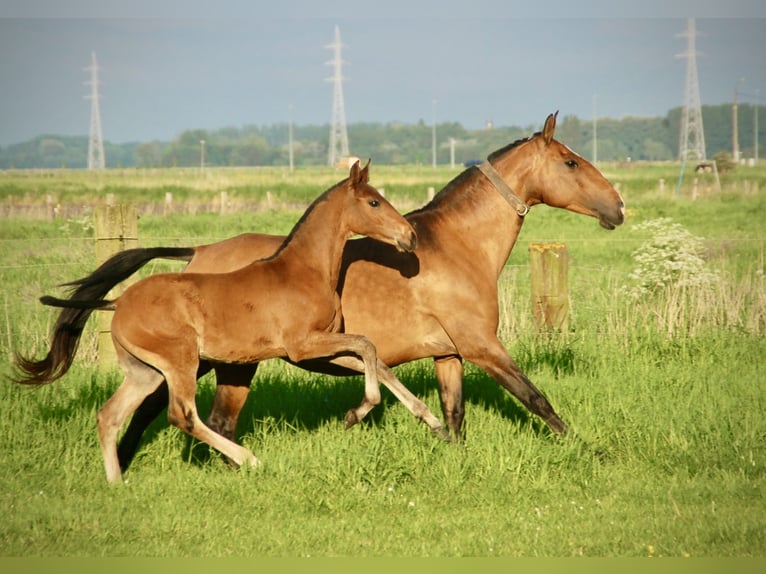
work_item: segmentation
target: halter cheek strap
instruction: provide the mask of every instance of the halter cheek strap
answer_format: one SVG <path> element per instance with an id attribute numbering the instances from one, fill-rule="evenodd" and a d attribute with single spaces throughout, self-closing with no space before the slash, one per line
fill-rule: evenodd
<path id="1" fill-rule="evenodd" d="M 506 182 L 502 178 L 489 161 L 487 160 L 477 166 L 480 171 L 485 175 L 503 197 L 514 209 L 520 217 L 524 217 L 529 212 L 529 206 L 517 196 Z"/>

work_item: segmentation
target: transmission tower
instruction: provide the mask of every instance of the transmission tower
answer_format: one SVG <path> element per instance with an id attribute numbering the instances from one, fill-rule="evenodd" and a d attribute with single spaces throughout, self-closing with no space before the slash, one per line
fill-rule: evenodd
<path id="1" fill-rule="evenodd" d="M 678 196 L 682 184 L 684 171 L 687 160 L 693 160 L 696 168 L 711 170 L 715 173 L 717 184 L 719 179 L 715 162 L 707 162 L 706 155 L 698 75 L 696 61 L 696 30 L 694 18 L 688 18 L 686 32 L 677 36 L 687 38 L 687 47 L 686 52 L 677 56 L 686 59 L 687 63 L 686 70 L 685 97 L 682 113 L 679 143 L 679 155 L 681 162 L 681 168 L 676 192 Z"/>
<path id="2" fill-rule="evenodd" d="M 696 60 L 696 34 L 694 18 L 689 18 L 686 32 L 678 35 L 687 38 L 687 49 L 685 53 L 678 56 L 687 59 L 685 94 L 685 102 L 682 114 L 679 155 L 681 160 L 693 159 L 699 161 L 705 160 L 706 156 L 699 87 Z"/>
<path id="3" fill-rule="evenodd" d="M 342 45 L 338 25 L 335 25 L 334 42 L 326 47 L 333 50 L 333 59 L 326 64 L 333 66 L 334 73 L 333 77 L 327 79 L 333 82 L 333 97 L 332 120 L 330 131 L 328 161 L 330 166 L 334 166 L 340 158 L 349 156 L 349 147 L 345 116 L 342 84 L 343 80 L 342 71 L 343 61 L 341 55 Z"/>
<path id="4" fill-rule="evenodd" d="M 98 67 L 95 52 L 92 52 L 92 57 L 91 66 L 85 68 L 85 71 L 89 71 L 91 80 L 84 83 L 91 86 L 91 92 L 89 96 L 84 97 L 91 100 L 91 111 L 88 154 L 88 169 L 92 170 L 105 168 L 105 157 L 99 105 L 99 94 Z"/>

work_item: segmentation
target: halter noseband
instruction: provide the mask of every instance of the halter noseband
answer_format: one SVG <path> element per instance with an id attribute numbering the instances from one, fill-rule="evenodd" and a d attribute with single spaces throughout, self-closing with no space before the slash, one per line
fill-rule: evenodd
<path id="1" fill-rule="evenodd" d="M 518 197 L 495 169 L 487 159 L 476 167 L 485 175 L 503 197 L 514 209 L 520 217 L 524 217 L 529 212 L 529 206 Z"/>

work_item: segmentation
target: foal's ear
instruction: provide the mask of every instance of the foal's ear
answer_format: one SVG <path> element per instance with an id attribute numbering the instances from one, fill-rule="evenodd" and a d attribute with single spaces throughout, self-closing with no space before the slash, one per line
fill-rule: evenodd
<path id="1" fill-rule="evenodd" d="M 350 170 L 350 181 L 352 185 L 356 185 L 360 183 L 368 183 L 369 179 L 369 169 L 370 161 L 368 158 L 368 161 L 364 168 L 360 168 L 360 160 L 355 161 Z"/>
<path id="2" fill-rule="evenodd" d="M 361 178 L 364 183 L 368 183 L 369 181 L 369 167 L 371 162 L 371 158 L 368 158 L 368 161 L 362 170 L 361 169 L 360 176 Z"/>
<path id="3" fill-rule="evenodd" d="M 350 171 L 349 178 L 352 185 L 358 184 L 360 180 L 360 164 L 359 159 L 352 164 Z"/>
<path id="4" fill-rule="evenodd" d="M 546 145 L 549 145 L 553 138 L 555 130 L 558 111 L 553 114 L 549 114 L 545 122 L 543 130 L 543 138 Z"/>

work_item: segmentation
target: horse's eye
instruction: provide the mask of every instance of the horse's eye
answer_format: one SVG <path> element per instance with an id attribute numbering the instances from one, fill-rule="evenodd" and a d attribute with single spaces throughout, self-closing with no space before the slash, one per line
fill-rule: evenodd
<path id="1" fill-rule="evenodd" d="M 575 160 L 571 159 L 565 161 L 566 166 L 572 169 L 573 169 L 577 168 L 579 164 Z"/>
<path id="2" fill-rule="evenodd" d="M 369 203 L 370 206 L 375 207 L 379 207 L 380 204 L 378 200 L 370 200 Z"/>

